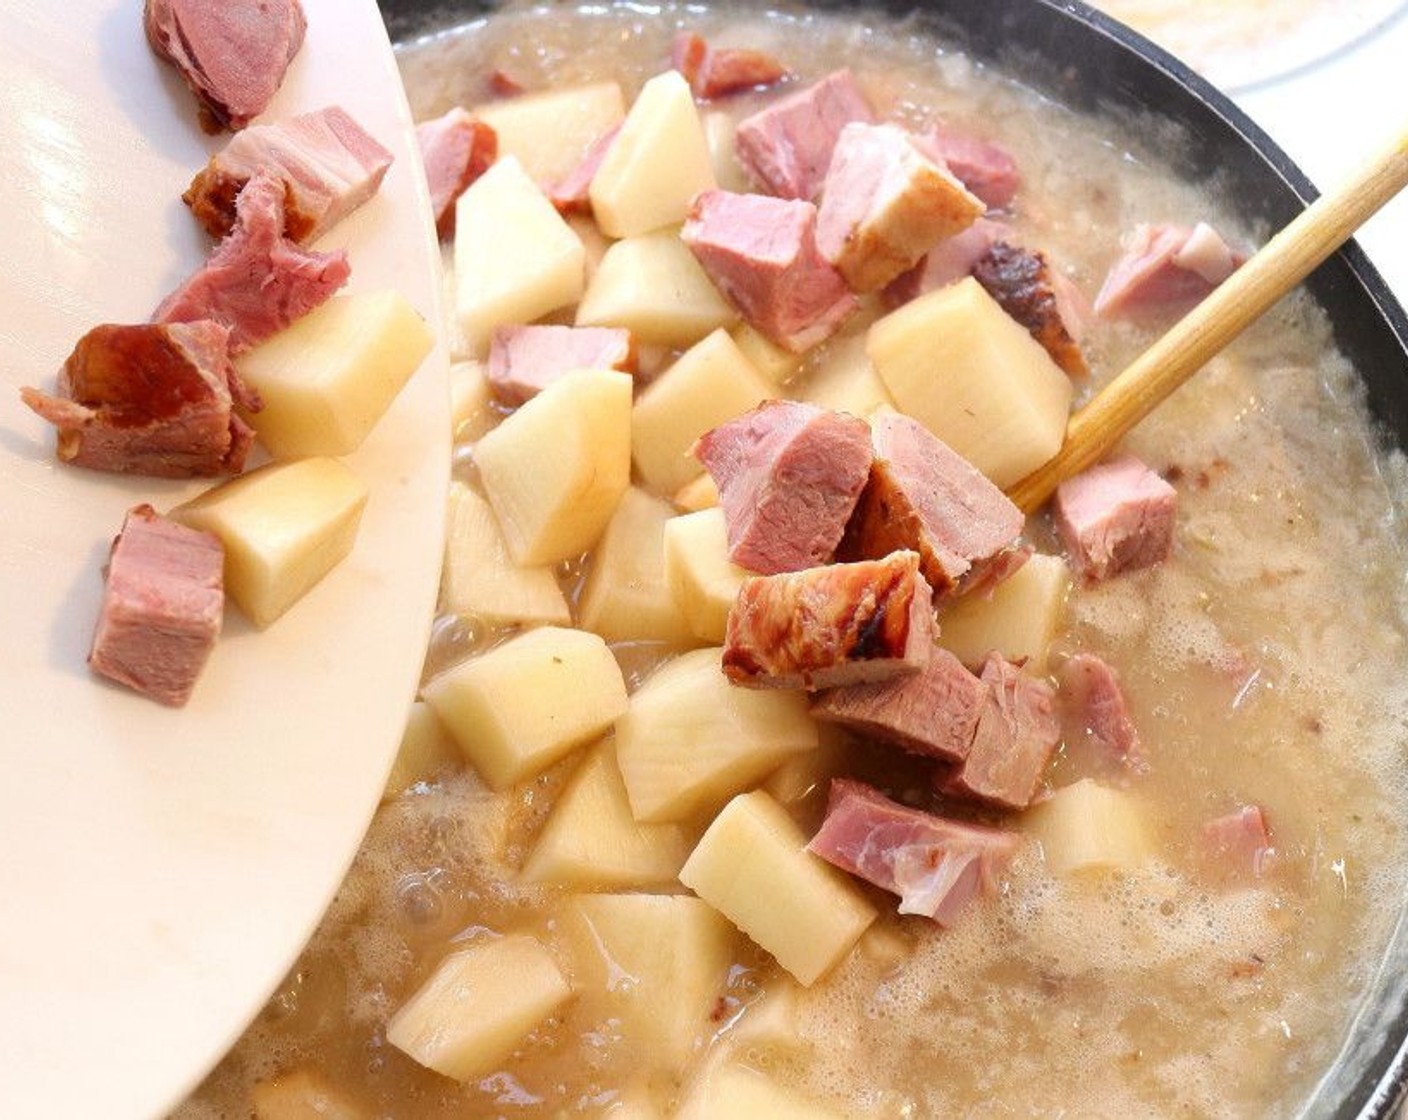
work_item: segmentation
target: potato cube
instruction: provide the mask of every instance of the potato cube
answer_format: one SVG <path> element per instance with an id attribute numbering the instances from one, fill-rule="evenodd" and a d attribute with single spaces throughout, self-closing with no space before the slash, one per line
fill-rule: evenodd
<path id="1" fill-rule="evenodd" d="M 604 746 L 592 752 L 559 795 L 522 871 L 523 879 L 533 882 L 555 882 L 581 889 L 616 889 L 673 883 L 688 852 L 684 831 L 675 824 L 640 824 L 634 819 L 613 748 Z"/>
<path id="2" fill-rule="evenodd" d="M 478 106 L 473 115 L 493 127 L 497 136 L 499 157 L 514 156 L 537 184 L 555 183 L 575 168 L 593 142 L 624 119 L 626 103 L 620 87 L 616 82 L 603 82 L 523 95 Z"/>
<path id="3" fill-rule="evenodd" d="M 371 1120 L 372 1112 L 357 1105 L 325 1076 L 310 1068 L 301 1068 L 254 1085 L 250 1092 L 250 1102 L 255 1120 Z"/>
<path id="4" fill-rule="evenodd" d="M 398 292 L 387 290 L 336 296 L 237 359 L 234 365 L 247 386 L 261 394 L 265 407 L 248 418 L 272 456 L 277 459 L 345 455 L 357 449 L 434 345 L 434 334 L 418 313 Z"/>
<path id="5" fill-rule="evenodd" d="M 889 393 L 875 371 L 866 350 L 868 336 L 864 331 L 832 340 L 821 353 L 799 389 L 799 398 L 827 409 L 844 412 L 867 419 L 879 408 L 893 404 Z"/>
<path id="6" fill-rule="evenodd" d="M 299 600 L 351 551 L 367 498 L 367 487 L 338 460 L 319 457 L 266 466 L 209 490 L 171 511 L 170 517 L 190 527 L 216 533 L 226 549 L 224 577 L 226 592 L 257 627 L 266 628 Z"/>
<path id="7" fill-rule="evenodd" d="M 538 624 L 569 625 L 571 621 L 568 604 L 550 566 L 517 566 L 511 561 L 500 527 L 488 502 L 463 483 L 452 480 L 449 491 L 445 549 L 439 607 L 445 612 L 480 619 L 493 625 Z"/>
<path id="8" fill-rule="evenodd" d="M 477 943 L 446 958 L 427 981 L 391 1019 L 386 1030 L 387 1040 L 424 1066 L 455 1080 L 468 1081 L 493 1071 L 532 1030 L 567 1001 L 572 991 L 547 950 L 529 935 L 513 935 Z"/>
<path id="9" fill-rule="evenodd" d="M 996 649 L 1009 661 L 1023 663 L 1038 676 L 1045 672 L 1048 651 L 1061 618 L 1071 580 L 1069 569 L 1061 557 L 1034 554 L 1018 571 L 998 585 L 987 598 L 978 593 L 959 598 L 942 610 L 939 620 L 939 643 L 970 667 L 980 664 L 988 652 Z"/>
<path id="10" fill-rule="evenodd" d="M 685 511 L 694 512 L 718 506 L 720 501 L 717 485 L 709 474 L 703 473 L 677 490 L 673 498 L 674 504 Z"/>
<path id="11" fill-rule="evenodd" d="M 1046 863 L 1053 873 L 1060 876 L 1138 866 L 1151 858 L 1153 847 L 1144 818 L 1144 811 L 1130 793 L 1102 785 L 1091 779 L 1082 779 L 1057 791 L 1026 817 L 1027 828 L 1041 843 Z"/>
<path id="12" fill-rule="evenodd" d="M 418 783 L 432 781 L 460 764 L 460 756 L 432 709 L 424 701 L 414 701 L 411 706 L 399 748 L 383 790 L 382 801 L 391 800 Z"/>
<path id="13" fill-rule="evenodd" d="M 616 736 L 618 759 L 635 819 L 649 822 L 679 820 L 713 807 L 763 777 L 787 757 L 816 748 L 819 734 L 801 692 L 741 689 L 730 684 L 722 673 L 720 648 L 687 652 L 657 670 L 632 696 L 627 713 L 618 720 Z"/>
<path id="14" fill-rule="evenodd" d="M 675 1116 L 675 1120 L 718 1120 L 722 1118 L 766 1118 L 770 1120 L 843 1120 L 844 1113 L 818 1104 L 780 1085 L 763 1073 L 744 1065 L 729 1063 L 709 1069 L 694 1085 Z"/>
<path id="15" fill-rule="evenodd" d="M 683 222 L 696 193 L 715 187 L 709 147 L 689 85 L 678 71 L 670 69 L 645 82 L 590 184 L 589 195 L 595 220 L 606 235 L 619 238 L 638 235 Z"/>
<path id="16" fill-rule="evenodd" d="M 619 665 L 601 638 L 579 630 L 545 627 L 532 630 L 440 674 L 425 686 L 422 693 L 466 757 L 493 789 L 502 789 L 540 772 L 580 745 L 601 736 L 627 709 L 626 689 Z"/>
<path id="17" fill-rule="evenodd" d="M 737 795 L 714 820 L 681 870 L 680 881 L 737 925 L 804 986 L 809 986 L 841 960 L 875 918 L 875 910 L 843 874 L 806 849 L 807 838 L 786 811 L 763 790 Z"/>
<path id="18" fill-rule="evenodd" d="M 719 188 L 736 193 L 746 193 L 755 190 L 736 155 L 735 139 L 736 135 L 736 123 L 730 113 L 719 110 L 712 110 L 704 114 L 702 120 L 715 180 Z"/>
<path id="19" fill-rule="evenodd" d="M 562 376 L 477 442 L 474 453 L 484 487 L 515 563 L 523 565 L 548 564 L 578 556 L 594 546 L 630 483 L 631 376 L 613 371 L 579 370 Z"/>
<path id="20" fill-rule="evenodd" d="M 776 387 L 782 386 L 800 367 L 804 354 L 796 353 L 778 345 L 749 324 L 740 322 L 731 329 L 730 334 L 738 349 L 767 382 Z"/>
<path id="21" fill-rule="evenodd" d="M 1051 458 L 1063 443 L 1072 395 L 1071 381 L 1023 327 L 1007 315 L 990 295 L 971 277 L 921 296 L 872 324 L 866 345 L 875 369 L 898 409 L 911 415 L 1000 486 L 1011 485 Z"/>
<path id="22" fill-rule="evenodd" d="M 476 361 L 461 361 L 451 365 L 449 374 L 451 409 L 451 429 L 454 440 L 477 440 L 499 421 L 499 414 L 494 410 L 492 393 L 482 364 Z"/>
<path id="23" fill-rule="evenodd" d="M 580 299 L 585 285 L 585 250 L 581 241 L 514 157 L 499 160 L 464 192 L 457 201 L 454 258 L 457 314 L 469 347 L 475 355 L 483 354 L 495 326 L 529 322 Z"/>
<path id="24" fill-rule="evenodd" d="M 724 640 L 728 615 L 743 580 L 752 574 L 729 560 L 726 525 L 723 511 L 718 506 L 674 517 L 665 524 L 663 534 L 665 576 L 675 602 L 693 634 L 700 639 L 721 644 Z"/>
<path id="25" fill-rule="evenodd" d="M 793 756 L 787 759 L 768 776 L 762 787 L 781 804 L 790 807 L 810 797 L 816 798 L 818 804 L 825 805 L 828 797 L 831 779 L 843 774 L 853 749 L 849 733 L 833 724 L 819 723 L 820 740 L 817 749 Z"/>
<path id="26" fill-rule="evenodd" d="M 673 493 L 704 470 L 690 452 L 696 440 L 711 429 L 757 406 L 776 393 L 744 356 L 727 332 L 718 329 L 692 347 L 639 395 L 632 413 L 632 453 L 636 466 L 646 483 L 663 493 Z"/>
<path id="27" fill-rule="evenodd" d="M 726 302 L 673 228 L 615 242 L 605 253 L 576 311 L 577 326 L 611 326 L 629 329 L 641 343 L 677 347 L 688 347 L 718 328 L 728 326 L 738 318 L 737 312 Z"/>

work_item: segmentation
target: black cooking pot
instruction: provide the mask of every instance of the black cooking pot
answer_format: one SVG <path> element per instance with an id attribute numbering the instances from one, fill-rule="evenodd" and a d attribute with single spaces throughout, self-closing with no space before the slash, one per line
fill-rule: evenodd
<path id="1" fill-rule="evenodd" d="M 1225 96 L 1169 54 L 1117 22 L 1075 0 L 934 0 L 926 4 L 871 2 L 866 9 L 915 18 L 938 37 L 1073 108 L 1121 117 L 1148 113 L 1178 125 L 1184 142 L 1166 155 L 1177 174 L 1194 181 L 1217 178 L 1224 205 L 1248 222 L 1273 230 L 1285 225 L 1319 193 L 1282 150 Z M 1408 317 L 1357 245 L 1352 242 L 1318 269 L 1305 284 L 1331 318 L 1336 344 L 1362 374 L 1386 443 L 1408 448 Z M 1402 920 L 1337 1061 L 1303 1108 L 1304 1116 L 1383 1118 L 1393 1115 L 1408 1094 L 1408 930 Z M 402 42 L 434 29 L 461 23 L 495 5 L 448 0 L 378 0 L 393 40 Z M 858 5 L 821 0 L 810 7 L 840 11 Z"/>

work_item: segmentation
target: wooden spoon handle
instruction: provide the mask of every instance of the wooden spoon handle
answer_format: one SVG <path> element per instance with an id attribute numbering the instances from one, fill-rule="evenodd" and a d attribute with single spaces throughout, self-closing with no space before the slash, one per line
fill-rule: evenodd
<path id="1" fill-rule="evenodd" d="M 1008 496 L 1027 513 L 1040 508 L 1061 482 L 1104 458 L 1129 431 L 1232 340 L 1352 236 L 1362 224 L 1408 183 L 1408 134 L 1404 133 L 1356 172 L 1343 187 L 1316 200 L 1070 418 L 1064 444 L 1055 457 L 1008 489 Z"/>

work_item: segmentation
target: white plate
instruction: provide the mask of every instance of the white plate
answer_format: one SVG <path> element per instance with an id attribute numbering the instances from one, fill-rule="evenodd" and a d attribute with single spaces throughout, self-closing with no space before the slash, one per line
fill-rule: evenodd
<path id="1" fill-rule="evenodd" d="M 162 510 L 201 487 L 61 467 L 53 458 L 53 432 L 19 403 L 21 384 L 47 388 L 78 337 L 97 322 L 139 322 L 203 258 L 209 244 L 178 198 L 191 176 L 224 141 L 200 133 L 194 100 L 177 75 L 147 48 L 137 0 L 77 0 L 59 6 L 0 1 L 0 510 L 0 907 L 0 1117 L 154 1116 L 174 1105 L 221 1055 L 281 979 L 330 900 L 372 814 L 415 687 L 433 609 L 448 460 L 447 355 L 437 348 L 350 465 L 372 490 L 354 555 L 289 613 L 262 634 L 229 609 L 224 634 L 188 708 L 176 712 L 91 676 L 84 663 L 100 598 L 102 561 L 127 507 L 147 499 Z M 319 245 L 350 248 L 353 291 L 395 286 L 433 323 L 439 323 L 438 261 L 403 92 L 374 0 L 304 0 L 309 34 L 265 120 L 339 103 L 396 155 L 379 195 Z"/>

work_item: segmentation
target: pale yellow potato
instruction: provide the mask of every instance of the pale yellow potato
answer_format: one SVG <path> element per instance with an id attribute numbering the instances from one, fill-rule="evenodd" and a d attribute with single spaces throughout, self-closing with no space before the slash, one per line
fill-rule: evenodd
<path id="1" fill-rule="evenodd" d="M 1070 380 L 1022 325 L 1010 318 L 977 281 L 969 277 L 915 299 L 871 325 L 866 348 L 875 369 L 899 410 L 911 415 L 1000 486 L 1011 485 L 1054 456 L 1063 442 L 1073 390 Z"/>
<path id="2" fill-rule="evenodd" d="M 747 323 L 738 323 L 730 331 L 730 335 L 740 351 L 763 377 L 774 386 L 781 387 L 798 370 L 805 355 L 796 353 L 778 345 Z"/>
<path id="3" fill-rule="evenodd" d="M 868 336 L 864 331 L 830 341 L 798 389 L 797 395 L 800 399 L 824 408 L 847 413 L 862 418 L 868 418 L 879 408 L 894 405 L 890 394 L 876 372 L 866 351 Z"/>
<path id="4" fill-rule="evenodd" d="M 731 114 L 720 110 L 712 110 L 703 114 L 702 121 L 715 180 L 719 188 L 736 193 L 748 193 L 756 190 L 737 158 L 735 145 L 736 123 Z"/>
<path id="5" fill-rule="evenodd" d="M 743 1064 L 727 1063 L 708 1069 L 694 1084 L 673 1120 L 721 1120 L 725 1118 L 766 1118 L 770 1120 L 845 1120 L 844 1114 L 810 1100 L 790 1089 L 785 1088 L 762 1072 Z"/>
<path id="6" fill-rule="evenodd" d="M 678 608 L 694 637 L 717 644 L 723 644 L 728 616 L 743 580 L 752 574 L 728 559 L 727 531 L 723 511 L 716 507 L 673 517 L 664 525 L 663 540 L 665 578 Z"/>
<path id="7" fill-rule="evenodd" d="M 631 697 L 629 709 L 616 724 L 617 757 L 635 819 L 650 822 L 680 820 L 718 805 L 734 793 L 752 786 L 789 756 L 816 748 L 819 733 L 802 692 L 746 689 L 731 685 L 722 673 L 720 648 L 708 648 L 685 653 L 658 669 Z"/>
<path id="8" fill-rule="evenodd" d="M 765 791 L 757 790 L 734 797 L 713 821 L 682 869 L 679 880 L 722 913 L 779 962 L 800 983 L 808 987 L 844 958 L 877 915 L 874 909 L 845 875 L 806 849 L 807 837 L 783 808 Z"/>
<path id="9" fill-rule="evenodd" d="M 424 686 L 423 695 L 465 756 L 492 788 L 498 791 L 537 774 L 579 746 L 601 737 L 627 709 L 626 688 L 619 666 L 603 640 L 585 631 L 556 627 L 533 629 L 443 672 Z"/>
<path id="10" fill-rule="evenodd" d="M 493 408 L 493 397 L 482 363 L 475 361 L 462 361 L 451 364 L 449 372 L 452 435 L 455 440 L 476 440 L 488 431 L 500 418 Z"/>
<path id="11" fill-rule="evenodd" d="M 662 493 L 673 493 L 704 471 L 701 463 L 690 453 L 695 441 L 709 430 L 752 409 L 764 400 L 777 395 L 775 389 L 754 368 L 725 330 L 718 329 L 693 346 L 638 396 L 632 414 L 632 455 L 638 471 L 647 484 Z"/>
<path id="12" fill-rule="evenodd" d="M 473 452 L 484 490 L 495 513 L 514 562 L 521 565 L 550 564 L 578 556 L 596 544 L 630 483 L 631 416 L 633 381 L 629 375 L 613 371 L 585 370 L 570 372 L 548 386 L 478 441 Z"/>
<path id="13" fill-rule="evenodd" d="M 266 628 L 303 597 L 352 550 L 368 493 L 365 484 L 336 459 L 318 457 L 271 464 L 216 487 L 173 509 L 169 515 L 180 523 L 218 535 L 225 548 L 224 580 L 226 593 L 256 626 Z"/>
<path id="14" fill-rule="evenodd" d="M 676 491 L 672 500 L 677 507 L 688 512 L 696 512 L 718 506 L 720 499 L 718 488 L 711 476 L 706 473 L 702 473 Z"/>
<path id="15" fill-rule="evenodd" d="M 809 1040 L 803 1038 L 798 1025 L 798 997 L 800 989 L 788 975 L 780 974 L 769 981 L 764 990 L 748 1002 L 740 1017 L 731 1024 L 726 1039 L 730 1052 L 736 1054 L 759 1048 L 775 1051 L 800 1053 L 811 1048 Z"/>
<path id="16" fill-rule="evenodd" d="M 605 252 L 581 300 L 576 313 L 576 325 L 622 327 L 632 331 L 641 343 L 686 348 L 718 328 L 735 323 L 739 315 L 723 298 L 673 228 L 618 241 Z"/>
<path id="17" fill-rule="evenodd" d="M 529 93 L 480 105 L 472 113 L 495 129 L 499 157 L 514 156 L 534 181 L 544 185 L 555 183 L 575 168 L 594 141 L 625 118 L 625 100 L 620 86 L 614 82 L 603 82 L 536 93 Z"/>
<path id="18" fill-rule="evenodd" d="M 809 797 L 817 798 L 817 804 L 825 804 L 828 796 L 831 779 L 844 774 L 854 746 L 849 735 L 836 725 L 819 723 L 819 743 L 817 749 L 789 757 L 769 775 L 761 787 L 784 806 L 793 805 Z"/>
<path id="19" fill-rule="evenodd" d="M 372 1114 L 353 1101 L 320 1072 L 309 1068 L 300 1068 L 254 1084 L 250 1092 L 250 1102 L 255 1120 L 371 1120 Z"/>
<path id="20" fill-rule="evenodd" d="M 419 782 L 431 782 L 460 765 L 461 756 L 433 711 L 423 700 L 412 702 L 397 754 L 383 789 L 382 802 L 393 799 Z"/>
<path id="21" fill-rule="evenodd" d="M 970 667 L 978 665 L 991 650 L 998 650 L 1008 661 L 1025 662 L 1032 673 L 1045 673 L 1048 652 L 1061 619 L 1071 582 L 1069 569 L 1061 557 L 1036 554 L 992 591 L 990 598 L 976 593 L 955 600 L 940 612 L 938 643 Z"/>
<path id="22" fill-rule="evenodd" d="M 1146 812 L 1129 792 L 1108 787 L 1087 778 L 1062 788 L 1022 818 L 1023 829 L 1040 841 L 1046 864 L 1054 874 L 1063 876 L 1137 867 L 1152 858 L 1154 847 L 1145 820 Z"/>
<path id="23" fill-rule="evenodd" d="M 568 1001 L 572 991 L 548 951 L 531 936 L 515 935 L 478 942 L 447 957 L 426 982 L 390 1020 L 385 1039 L 424 1066 L 453 1079 L 465 1081 L 480 1077 L 498 1068 L 532 1029 Z"/>
<path id="24" fill-rule="evenodd" d="M 456 204 L 454 259 L 456 313 L 472 356 L 484 354 L 495 326 L 528 322 L 579 301 L 584 291 L 586 254 L 583 243 L 515 158 L 501 158 L 460 196 Z"/>

